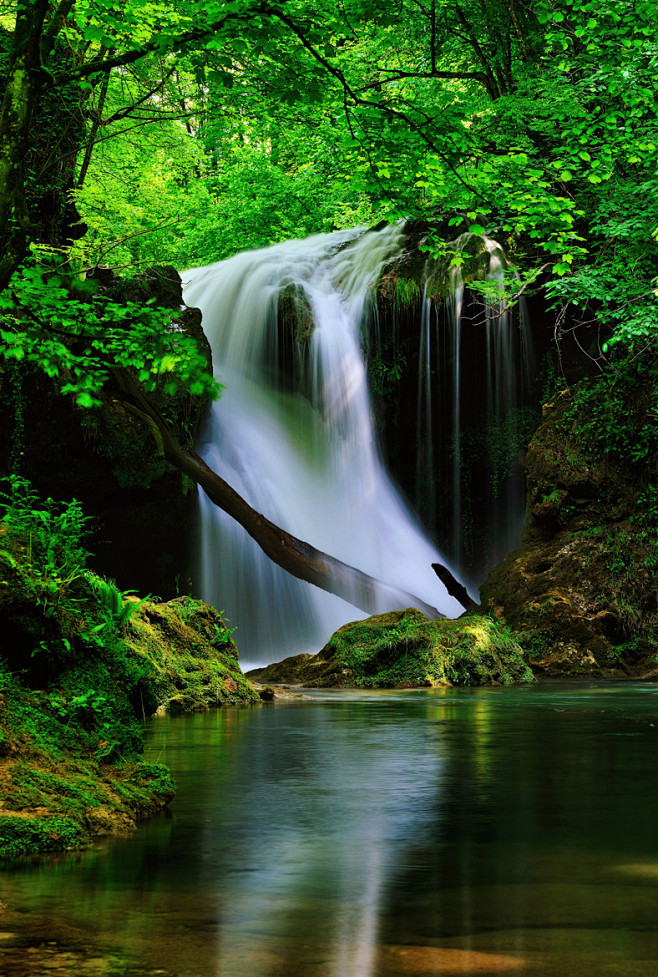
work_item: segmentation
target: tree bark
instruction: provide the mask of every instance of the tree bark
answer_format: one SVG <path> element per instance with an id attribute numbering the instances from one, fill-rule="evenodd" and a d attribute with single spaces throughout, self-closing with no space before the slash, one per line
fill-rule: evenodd
<path id="1" fill-rule="evenodd" d="M 80 169 L 76 186 L 80 189 L 84 184 L 91 161 L 94 148 L 99 127 L 102 123 L 102 116 L 109 86 L 110 74 L 109 72 L 104 75 L 101 83 L 98 102 L 89 134 L 87 138 L 84 157 Z"/>
<path id="2" fill-rule="evenodd" d="M 478 607 L 477 601 L 473 600 L 464 586 L 460 583 L 456 579 L 448 568 L 441 564 L 433 562 L 432 567 L 438 577 L 444 585 L 450 596 L 457 600 L 466 610 L 474 609 Z"/>
<path id="3" fill-rule="evenodd" d="M 204 491 L 211 501 L 237 521 L 256 542 L 270 559 L 292 575 L 338 596 L 369 614 L 410 606 L 416 607 L 432 619 L 442 616 L 437 609 L 414 595 L 390 586 L 328 555 L 280 528 L 254 509 L 195 453 L 184 449 L 168 424 L 147 396 L 136 379 L 126 370 L 119 368 L 116 372 L 117 380 L 128 399 L 123 402 L 126 409 L 148 426 L 162 455 L 173 465 L 196 482 Z"/>
<path id="4" fill-rule="evenodd" d="M 44 21 L 49 11 L 49 0 L 18 0 L 16 21 L 3 101 L 0 111 L 0 250 L 2 254 L 0 261 L 0 291 L 6 287 L 13 273 L 25 256 L 31 231 L 24 195 L 24 160 L 28 151 L 31 123 L 43 81 L 44 73 L 41 60 L 41 43 Z"/>

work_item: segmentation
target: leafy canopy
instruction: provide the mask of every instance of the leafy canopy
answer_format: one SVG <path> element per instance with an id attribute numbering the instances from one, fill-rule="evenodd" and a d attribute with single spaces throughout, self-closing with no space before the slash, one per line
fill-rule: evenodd
<path id="1" fill-rule="evenodd" d="M 65 377 L 65 389 L 90 405 L 115 366 L 132 366 L 146 383 L 169 372 L 200 394 L 212 387 L 192 352 L 161 310 L 123 307 L 83 288 L 83 272 L 101 262 L 121 266 L 174 260 L 179 267 L 207 263 L 247 248 L 355 223 L 407 217 L 436 218 L 448 227 L 496 236 L 558 311 L 558 322 L 597 319 L 608 329 L 608 342 L 639 350 L 655 342 L 658 215 L 656 90 L 658 74 L 655 0 L 402 0 L 394 7 L 369 0 L 268 2 L 189 0 L 115 4 L 107 0 L 78 0 L 60 5 L 39 0 L 46 13 L 41 33 L 54 38 L 41 91 L 32 92 L 37 115 L 45 94 L 73 85 L 82 111 L 77 167 L 62 192 L 75 202 L 86 232 L 77 240 L 48 241 L 51 251 L 34 248 L 23 257 L 0 303 L 4 355 L 32 360 L 48 372 Z M 17 39 L 23 3 L 0 4 L 0 24 L 7 30 L 17 12 Z M 5 233 L 11 245 L 22 219 L 17 194 Z M 12 126 L 6 102 L 0 141 Z M 57 144 L 45 148 L 49 160 L 58 160 Z"/>

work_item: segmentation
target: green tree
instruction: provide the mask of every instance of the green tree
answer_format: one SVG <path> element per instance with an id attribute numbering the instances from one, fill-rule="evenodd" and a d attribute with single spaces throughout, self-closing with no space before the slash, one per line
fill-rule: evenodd
<path id="1" fill-rule="evenodd" d="M 638 351 L 655 343 L 658 212 L 655 91 L 658 86 L 655 0 L 401 0 L 395 7 L 372 0 L 256 2 L 252 0 L 128 0 L 119 7 L 108 0 L 20 0 L 0 4 L 1 54 L 4 88 L 0 119 L 0 301 L 2 354 L 36 363 L 84 406 L 95 403 L 107 378 L 121 376 L 126 398 L 154 431 L 174 464 L 184 463 L 144 398 L 146 387 L 163 374 L 203 396 L 214 388 L 193 348 L 169 329 L 166 314 L 106 300 L 79 273 L 99 262 L 138 263 L 172 256 L 181 263 L 201 262 L 285 236 L 381 217 L 430 217 L 456 229 L 497 235 L 522 268 L 522 288 L 541 287 L 556 308 L 557 330 L 594 318 L 607 329 L 607 343 Z M 76 222 L 75 200 L 87 227 Z"/>

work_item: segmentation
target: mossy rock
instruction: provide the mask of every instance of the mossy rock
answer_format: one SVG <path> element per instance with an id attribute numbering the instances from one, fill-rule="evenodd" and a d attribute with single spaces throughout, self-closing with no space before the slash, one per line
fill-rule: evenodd
<path id="1" fill-rule="evenodd" d="M 227 704 L 246 704 L 258 702 L 260 698 L 240 670 L 236 645 L 220 614 L 207 604 L 189 597 L 181 597 L 166 603 L 143 602 L 130 618 L 125 634 L 125 641 L 130 650 L 153 668 L 153 681 L 159 714 L 198 711 Z"/>
<path id="2" fill-rule="evenodd" d="M 280 289 L 277 298 L 277 311 L 278 321 L 284 340 L 288 338 L 299 344 L 309 341 L 313 334 L 315 327 L 312 310 L 305 292 L 301 286 L 291 283 Z"/>
<path id="3" fill-rule="evenodd" d="M 340 628 L 317 655 L 300 655 L 249 673 L 249 677 L 259 682 L 293 684 L 305 687 L 417 688 L 438 686 L 507 684 L 532 681 L 532 675 L 524 660 L 522 650 L 511 633 L 490 618 L 471 614 L 457 620 L 441 619 L 430 621 L 418 609 L 408 608 L 349 623 Z"/>
<path id="4" fill-rule="evenodd" d="M 97 834 L 131 832 L 139 820 L 164 807 L 174 795 L 174 785 L 167 767 L 143 762 L 144 718 L 156 711 L 191 711 L 229 703 L 249 703 L 261 701 L 240 671 L 236 647 L 219 613 L 202 602 L 184 597 L 163 605 L 124 597 L 112 586 L 81 566 L 62 575 L 41 564 L 36 540 L 27 541 L 23 530 L 0 523 L 0 616 L 4 661 L 0 658 L 0 858 L 83 847 Z"/>
<path id="5" fill-rule="evenodd" d="M 482 606 L 514 629 L 535 673 L 551 677 L 626 678 L 655 678 L 658 674 L 658 511 L 654 486 L 658 484 L 658 457 L 655 450 L 655 423 L 652 412 L 656 397 L 656 369 L 649 364 L 624 377 L 624 386 L 615 388 L 610 379 L 580 382 L 544 405 L 542 421 L 526 454 L 528 506 L 521 547 L 508 555 L 491 573 L 481 588 Z"/>
<path id="6" fill-rule="evenodd" d="M 464 232 L 455 237 L 455 229 L 438 224 L 434 226 L 421 224 L 406 231 L 402 251 L 389 262 L 380 277 L 377 287 L 378 300 L 380 304 L 392 303 L 394 307 L 413 311 L 419 304 L 425 294 L 431 301 L 444 302 L 452 292 L 451 260 L 456 253 L 460 255 L 461 282 L 465 285 L 486 280 L 494 254 L 502 267 L 507 268 L 507 262 L 504 252 L 498 245 L 494 246 L 481 236 Z M 446 253 L 437 259 L 430 257 L 421 247 L 429 236 L 445 241 Z"/>
<path id="7" fill-rule="evenodd" d="M 104 743 L 97 729 L 80 725 L 71 714 L 66 715 L 57 707 L 57 697 L 51 693 L 27 688 L 14 676 L 0 667 L 0 858 L 83 847 L 97 834 L 131 833 L 139 820 L 166 806 L 174 794 L 174 785 L 166 766 L 146 763 L 134 754 L 123 760 L 110 761 L 102 756 Z"/>

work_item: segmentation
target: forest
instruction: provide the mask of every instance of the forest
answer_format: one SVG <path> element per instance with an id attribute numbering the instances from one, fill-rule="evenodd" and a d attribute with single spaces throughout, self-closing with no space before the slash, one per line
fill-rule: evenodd
<path id="1" fill-rule="evenodd" d="M 588 840 L 537 814 L 549 736 L 554 783 L 578 781 L 564 730 L 553 714 L 566 710 L 582 736 L 583 793 L 568 803 L 594 820 L 604 785 L 630 770 L 653 787 L 652 691 L 658 678 L 658 3 L 653 0 L 0 0 L 0 858 L 10 871 L 8 944 L 0 949 L 0 968 L 18 976 L 26 946 L 35 949 L 34 967 L 91 976 L 101 946 L 108 977 L 153 973 L 365 977 L 510 971 L 541 977 L 565 972 L 645 976 L 658 959 L 654 922 L 644 958 L 626 943 L 562 945 L 482 936 L 522 924 L 485 918 L 486 884 L 529 886 L 555 878 L 585 935 L 592 898 L 576 890 L 610 857 L 624 813 L 622 789 Z M 121 928 L 108 901 L 96 906 L 97 925 L 82 911 L 53 925 L 47 876 L 36 887 L 32 930 L 14 914 L 44 853 L 89 903 L 81 857 L 105 880 L 121 878 L 119 848 L 97 848 L 103 835 L 138 838 L 134 864 L 145 878 L 154 837 L 170 853 L 193 805 L 185 748 L 246 753 L 250 767 L 216 766 L 226 808 L 207 808 L 239 849 L 231 824 L 254 818 L 256 870 L 263 763 L 283 785 L 291 775 L 276 747 L 286 709 L 301 729 L 314 708 L 325 769 L 344 756 L 332 798 L 347 835 L 329 842 L 347 862 L 372 800 L 349 807 L 341 791 L 359 782 L 388 797 L 363 852 L 402 833 L 405 863 L 372 860 L 340 882 L 357 892 L 340 946 L 319 928 L 316 946 L 295 914 L 316 878 L 339 919 L 335 882 L 318 848 L 282 899 L 288 915 L 258 952 L 227 928 L 225 957 L 170 946 L 161 956 Z M 433 889 L 415 862 L 442 866 L 441 841 L 421 855 L 423 778 L 434 763 L 423 740 L 399 744 L 386 723 L 396 707 L 416 738 L 443 702 L 452 733 L 434 747 L 455 790 L 445 802 L 449 870 L 475 898 L 477 923 L 458 917 L 442 883 Z M 629 841 L 599 912 L 606 921 L 624 878 L 639 887 L 634 919 L 653 919 L 651 818 L 638 797 L 636 849 Z M 271 803 L 306 845 L 305 817 L 325 820 L 315 793 Z M 394 929 L 372 936 L 364 878 L 392 897 Z M 644 757 L 613 751 L 594 761 L 596 742 L 609 735 L 646 737 Z M 370 720 L 382 738 L 354 752 L 334 735 L 333 708 L 358 741 Z M 462 868 L 481 821 L 499 834 L 479 867 Z M 205 873 L 197 835 L 180 875 L 193 887 Z M 529 928 L 560 927 L 541 897 Z M 523 871 L 508 853 L 547 838 Z M 264 896 L 240 918 L 245 929 L 271 912 Z M 186 908 L 191 920 L 221 916 L 216 903 Z M 406 767 L 404 805 L 385 778 Z M 592 729 L 595 692 L 615 702 Z M 497 724 L 526 746 L 492 745 Z M 407 887 L 418 901 L 418 932 L 404 909 Z M 559 860 L 570 845 L 577 851 L 573 879 Z M 439 909 L 447 921 L 428 941 L 422 936 Z M 272 829 L 271 855 L 287 861 L 285 843 Z M 510 716 L 518 701 L 546 724 Z M 232 875 L 225 851 L 213 864 L 220 877 Z M 529 788 L 516 797 L 518 761 Z M 222 887 L 220 902 L 247 896 Z M 379 749 L 391 767 L 371 768 Z"/>

